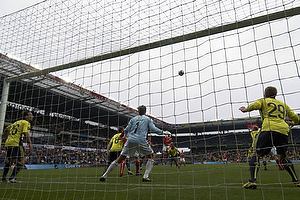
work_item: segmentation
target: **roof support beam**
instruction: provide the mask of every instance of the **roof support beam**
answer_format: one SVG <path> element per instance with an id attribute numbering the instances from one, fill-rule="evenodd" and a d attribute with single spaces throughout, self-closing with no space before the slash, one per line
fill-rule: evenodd
<path id="1" fill-rule="evenodd" d="M 33 72 L 31 72 L 18 76 L 7 78 L 7 82 L 11 82 L 19 80 L 24 78 L 28 78 L 66 69 L 72 68 L 101 61 L 110 59 L 143 51 L 165 46 L 186 41 L 208 36 L 224 32 L 246 27 L 268 22 L 279 19 L 284 18 L 295 16 L 300 14 L 300 7 L 290 9 L 277 12 L 245 20 L 232 23 L 195 32 L 166 39 L 146 44 L 126 49 L 114 52 L 76 61 L 69 63 Z"/>

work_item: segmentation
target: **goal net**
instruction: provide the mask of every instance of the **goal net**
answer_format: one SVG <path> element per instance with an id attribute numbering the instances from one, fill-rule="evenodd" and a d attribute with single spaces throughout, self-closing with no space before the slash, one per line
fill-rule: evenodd
<path id="1" fill-rule="evenodd" d="M 26 151 L 26 168 L 17 175 L 20 184 L 0 184 L 0 199 L 173 199 L 249 199 L 253 198 L 270 199 L 296 199 L 299 191 L 292 185 L 289 174 L 277 169 L 274 155 L 267 155 L 267 170 L 260 169 L 257 182 L 259 192 L 248 191 L 240 187 L 250 178 L 248 151 L 252 141 L 248 127 L 261 124 L 259 112 L 242 113 L 239 108 L 250 104 L 263 97 L 264 88 L 274 86 L 278 91 L 277 98 L 288 104 L 296 113 L 300 113 L 298 100 L 300 96 L 299 71 L 300 47 L 300 2 L 292 0 L 235 1 L 225 0 L 191 0 L 169 1 L 147 0 L 67 0 L 47 0 L 9 15 L 0 17 L 0 72 L 1 84 L 0 131 L 18 120 L 23 109 L 31 111 L 34 116 L 30 133 L 34 151 L 29 151 L 28 144 L 24 143 Z M 120 126 L 126 127 L 130 119 L 138 114 L 136 108 L 141 105 L 147 106 L 147 114 L 158 128 L 172 132 L 172 142 L 180 152 L 185 152 L 185 163 L 181 161 L 180 170 L 163 151 L 163 137 L 149 132 L 156 156 L 155 163 L 150 175 L 154 182 L 148 183 L 142 182 L 142 177 L 134 174 L 144 172 L 146 160 L 138 160 L 143 164 L 138 172 L 135 158 L 129 158 L 130 168 L 134 175 L 129 175 L 126 167 L 121 178 L 119 167 L 110 174 L 105 182 L 98 181 L 107 165 L 107 145 Z M 288 157 L 293 163 L 297 174 L 300 175 L 299 153 L 300 135 L 299 126 L 295 125 L 289 133 Z M 6 164 L 6 154 L 2 138 L 0 170 Z M 227 155 L 227 163 L 222 156 Z M 185 74 L 179 75 L 181 69 Z"/>

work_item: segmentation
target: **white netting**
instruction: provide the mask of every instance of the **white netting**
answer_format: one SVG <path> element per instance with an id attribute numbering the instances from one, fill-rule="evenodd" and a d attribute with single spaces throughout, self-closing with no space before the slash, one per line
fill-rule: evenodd
<path id="1" fill-rule="evenodd" d="M 264 88 L 270 85 L 277 87 L 279 99 L 287 103 L 296 113 L 300 112 L 298 100 L 300 96 L 299 71 L 300 46 L 299 1 L 255 0 L 242 1 L 224 0 L 175 0 L 165 1 L 147 0 L 70 1 L 49 0 L 0 18 L 1 81 L 8 77 L 14 77 L 33 70 L 30 66 L 41 69 L 45 69 L 77 61 L 115 53 L 113 58 L 54 72 L 45 76 L 29 77 L 11 83 L 8 107 L 6 114 L 5 126 L 15 121 L 20 110 L 27 109 L 32 110 L 37 118 L 32 133 L 35 146 L 35 154 L 30 156 L 30 163 L 52 165 L 58 163 L 59 170 L 53 171 L 49 169 L 24 172 L 19 177 L 31 186 L 23 190 L 24 185 L 16 186 L 16 189 L 1 184 L 2 198 L 27 199 L 144 199 L 199 199 L 203 197 L 210 199 L 230 199 L 235 195 L 240 199 L 248 199 L 248 193 L 241 189 L 241 183 L 248 180 L 247 151 L 251 139 L 248 132 L 241 132 L 234 127 L 227 131 L 219 122 L 241 118 L 258 118 L 258 112 L 243 114 L 237 109 L 241 106 L 245 106 L 262 97 Z M 189 164 L 208 162 L 222 162 L 222 156 L 226 151 L 229 161 L 236 162 L 238 157 L 243 164 L 206 166 L 200 165 L 189 165 L 187 169 L 179 171 L 164 165 L 154 167 L 153 174 L 155 181 L 152 185 L 143 185 L 140 179 L 127 176 L 123 179 L 118 178 L 117 171 L 106 184 L 98 183 L 103 168 L 60 169 L 67 162 L 67 167 L 92 166 L 101 163 L 108 140 L 116 131 L 116 126 L 121 125 L 126 126 L 129 119 L 135 115 L 133 109 L 142 104 L 146 105 L 148 114 L 168 124 L 187 124 L 191 127 L 203 123 L 204 129 L 192 132 L 186 129 L 189 136 L 181 136 L 173 128 L 173 140 L 178 147 L 193 149 L 186 157 Z M 291 16 L 269 21 L 248 26 L 210 35 L 210 31 L 217 27 L 222 30 L 226 25 L 263 16 L 269 17 L 274 13 L 295 8 L 295 13 Z M 287 199 L 284 193 L 289 192 L 287 174 L 283 178 L 278 171 L 275 178 L 266 181 L 262 191 L 264 199 L 274 198 Z M 299 134 L 296 127 L 290 137 L 289 157 L 299 161 L 298 145 Z M 180 36 L 184 37 L 207 29 L 207 35 L 186 41 L 163 44 L 167 40 Z M 141 51 L 135 51 L 119 57 L 114 56 L 123 50 L 150 44 L 161 41 L 161 45 Z M 162 137 L 152 137 L 157 144 L 156 151 L 160 153 L 162 146 Z M 205 130 L 215 126 L 218 134 L 212 135 Z M 217 121 L 206 127 L 206 121 Z M 178 75 L 179 70 L 185 71 L 183 76 Z M 295 164 L 296 170 L 299 175 L 299 165 Z M 270 168 L 276 170 L 276 166 L 271 163 Z M 9 194 L 19 193 L 17 198 Z M 125 194 L 119 196 L 117 191 Z M 156 159 L 159 163 L 164 160 Z"/>

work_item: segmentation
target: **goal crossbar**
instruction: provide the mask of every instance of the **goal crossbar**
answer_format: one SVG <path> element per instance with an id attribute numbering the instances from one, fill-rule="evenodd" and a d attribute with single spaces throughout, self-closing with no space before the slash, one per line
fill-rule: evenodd
<path id="1" fill-rule="evenodd" d="M 26 78 L 29 78 L 46 74 L 53 72 L 71 68 L 93 63 L 114 58 L 139 52 L 152 49 L 169 45 L 199 38 L 216 34 L 233 30 L 263 23 L 276 20 L 283 18 L 295 16 L 300 14 L 300 7 L 290 9 L 269 14 L 253 18 L 232 23 L 224 25 L 195 32 L 174 37 L 134 47 L 114 52 L 101 55 L 64 64 L 32 72 L 30 72 L 20 75 L 8 78 L 6 78 L 6 82 L 11 82 Z"/>

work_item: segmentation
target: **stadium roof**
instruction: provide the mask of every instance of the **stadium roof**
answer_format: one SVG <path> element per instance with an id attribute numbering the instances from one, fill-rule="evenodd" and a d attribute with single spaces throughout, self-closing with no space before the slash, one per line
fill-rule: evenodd
<path id="1" fill-rule="evenodd" d="M 30 106 L 40 110 L 45 110 L 46 113 L 54 112 L 83 120 L 87 120 L 110 126 L 126 126 L 129 120 L 133 117 L 137 115 L 137 110 L 127 106 L 101 95 L 77 85 L 73 83 L 67 82 L 60 78 L 49 74 L 45 74 L 40 76 L 22 79 L 22 80 L 10 83 L 10 87 L 8 101 L 19 104 Z M 259 118 L 227 120 L 214 121 L 194 123 L 184 124 L 170 124 L 159 119 L 149 116 L 152 118 L 156 126 L 165 130 L 167 129 L 173 133 L 198 133 L 214 131 L 219 131 L 221 132 L 229 130 L 246 129 L 248 124 L 261 124 L 261 120 Z M 38 70 L 29 65 L 8 57 L 0 53 L 0 68 L 1 84 L 5 78 L 15 77 L 30 72 L 36 71 Z M 19 98 L 14 98 L 15 94 L 19 94 Z"/>

